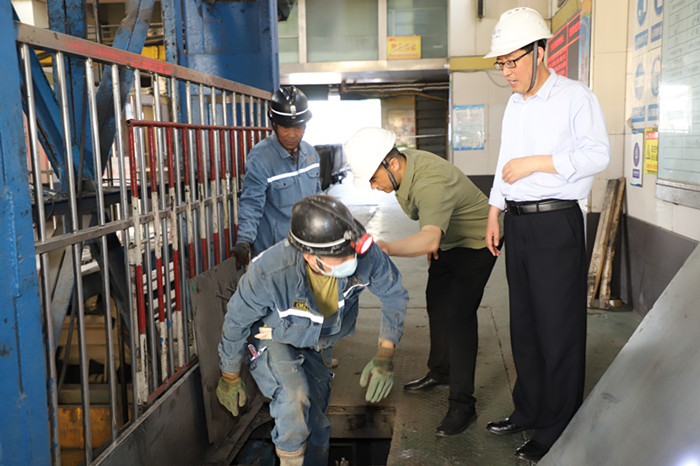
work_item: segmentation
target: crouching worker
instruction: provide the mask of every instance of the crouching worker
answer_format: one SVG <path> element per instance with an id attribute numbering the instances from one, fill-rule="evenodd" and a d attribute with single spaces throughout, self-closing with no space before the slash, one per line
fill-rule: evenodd
<path id="1" fill-rule="evenodd" d="M 378 349 L 361 374 L 360 385 L 367 386 L 366 401 L 378 402 L 388 395 L 393 385 L 393 349 L 402 336 L 408 297 L 398 270 L 341 202 L 328 195 L 312 195 L 296 203 L 293 208 L 288 239 L 278 243 L 256 258 L 239 281 L 237 290 L 228 303 L 219 351 L 222 375 L 217 388 L 217 398 L 235 417 L 246 402 L 245 387 L 239 375 L 242 362 L 246 362 L 262 394 L 270 399 L 269 411 L 276 423 L 271 435 L 282 466 L 297 465 L 327 465 L 329 451 L 330 421 L 326 416 L 330 395 L 330 384 L 333 374 L 330 366 L 332 346 L 339 340 L 354 333 L 358 310 L 359 294 L 368 287 L 382 302 Z"/>

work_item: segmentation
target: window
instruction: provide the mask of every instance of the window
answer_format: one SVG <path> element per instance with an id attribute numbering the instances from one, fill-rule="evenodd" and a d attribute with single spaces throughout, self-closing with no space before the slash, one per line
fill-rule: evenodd
<path id="1" fill-rule="evenodd" d="M 421 36 L 421 58 L 443 58 L 447 56 L 447 0 L 387 0 L 387 36 Z"/>
<path id="2" fill-rule="evenodd" d="M 376 0 L 307 0 L 306 5 L 308 62 L 320 62 L 366 60 L 378 60 L 378 4 Z"/>
<path id="3" fill-rule="evenodd" d="M 279 63 L 299 63 L 299 38 L 298 15 L 299 10 L 297 2 L 294 2 L 290 11 L 288 18 L 284 21 L 278 21 L 279 55 Z"/>

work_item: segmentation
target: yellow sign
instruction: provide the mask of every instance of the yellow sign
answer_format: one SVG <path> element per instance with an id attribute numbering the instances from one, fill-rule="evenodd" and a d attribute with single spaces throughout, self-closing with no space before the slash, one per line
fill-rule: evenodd
<path id="1" fill-rule="evenodd" d="M 421 36 L 392 36 L 387 38 L 387 59 L 391 60 L 394 59 L 421 59 Z"/>
<path id="2" fill-rule="evenodd" d="M 658 164 L 658 130 L 654 128 L 647 128 L 644 130 L 645 138 L 644 161 L 644 174 L 657 174 Z"/>

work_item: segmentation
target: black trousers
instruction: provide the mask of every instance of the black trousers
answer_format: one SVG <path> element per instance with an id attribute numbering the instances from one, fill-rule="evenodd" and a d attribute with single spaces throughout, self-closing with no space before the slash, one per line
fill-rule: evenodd
<path id="1" fill-rule="evenodd" d="M 454 248 L 446 251 L 438 250 L 438 258 L 431 261 L 426 292 L 426 297 L 430 331 L 430 350 L 428 364 L 431 376 L 438 380 L 444 381 L 449 380 L 450 390 L 449 401 L 467 407 L 474 406 L 474 378 L 478 341 L 478 328 L 477 313 L 485 287 L 496 260 L 488 249 Z"/>
<path id="2" fill-rule="evenodd" d="M 578 206 L 551 212 L 529 214 L 518 216 L 506 213 L 504 221 L 506 253 L 506 268 L 509 288 L 511 341 L 517 377 L 513 392 L 514 411 L 510 418 L 516 424 L 535 429 L 533 439 L 550 447 L 560 435 L 582 402 L 585 368 L 586 322 L 587 311 L 586 300 L 586 255 L 582 212 Z"/>

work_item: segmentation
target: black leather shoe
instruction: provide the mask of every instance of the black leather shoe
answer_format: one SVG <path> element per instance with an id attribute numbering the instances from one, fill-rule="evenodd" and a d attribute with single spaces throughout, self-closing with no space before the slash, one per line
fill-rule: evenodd
<path id="1" fill-rule="evenodd" d="M 448 382 L 443 382 L 433 378 L 430 374 L 428 374 L 422 378 L 409 382 L 403 386 L 405 390 L 414 391 L 418 391 L 427 390 L 435 386 L 442 385 L 446 385 Z"/>
<path id="2" fill-rule="evenodd" d="M 476 417 L 476 412 L 474 406 L 470 409 L 451 405 L 446 415 L 440 424 L 436 429 L 436 435 L 442 437 L 452 436 L 460 433 L 466 429 L 474 420 Z"/>
<path id="3" fill-rule="evenodd" d="M 529 440 L 516 450 L 515 456 L 521 459 L 534 462 L 538 462 L 542 457 L 546 455 L 549 450 L 549 447 L 547 447 L 534 440 Z"/>
<path id="4" fill-rule="evenodd" d="M 498 421 L 489 422 L 486 427 L 488 431 L 496 435 L 505 435 L 517 433 L 528 429 L 526 427 L 520 426 L 511 422 L 509 418 Z"/>

